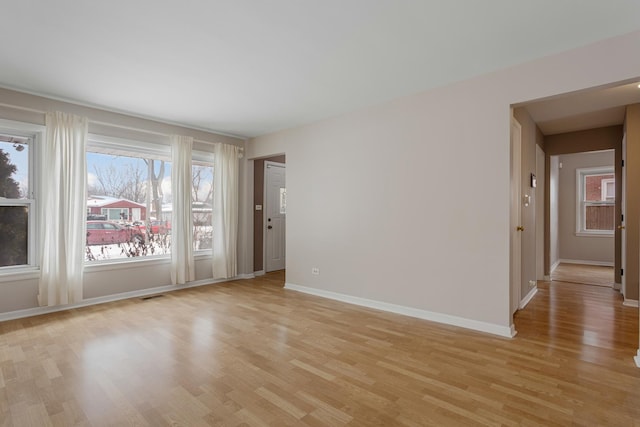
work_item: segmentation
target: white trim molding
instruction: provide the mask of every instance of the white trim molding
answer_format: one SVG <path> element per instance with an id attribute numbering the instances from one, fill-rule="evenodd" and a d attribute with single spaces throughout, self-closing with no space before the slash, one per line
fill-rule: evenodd
<path id="1" fill-rule="evenodd" d="M 519 309 L 524 309 L 526 306 L 536 294 L 537 294 L 538 290 L 537 286 L 534 286 L 529 292 L 521 301 L 519 305 Z"/>
<path id="2" fill-rule="evenodd" d="M 637 354 L 634 358 L 636 365 L 636 366 L 640 368 L 640 349 L 638 349 Z"/>
<path id="3" fill-rule="evenodd" d="M 633 300 L 624 298 L 623 306 L 639 308 L 639 301 L 637 300 Z"/>
<path id="4" fill-rule="evenodd" d="M 621 290 L 622 286 L 622 284 L 620 283 L 614 283 L 613 285 L 613 289 L 619 291 Z"/>
<path id="5" fill-rule="evenodd" d="M 557 259 L 551 267 L 550 270 L 551 273 L 557 268 L 561 261 L 558 258 L 558 261 Z M 550 280 L 549 278 L 548 280 Z"/>
<path id="6" fill-rule="evenodd" d="M 580 260 L 565 259 L 561 259 L 560 258 L 559 263 L 573 264 L 590 265 L 599 266 L 614 267 L 614 262 L 602 261 Z"/>
<path id="7" fill-rule="evenodd" d="M 285 289 L 296 291 L 312 295 L 356 305 L 412 317 L 435 322 L 464 328 L 509 338 L 513 338 L 517 333 L 513 325 L 505 326 L 435 312 L 368 299 L 310 287 L 302 286 L 291 283 L 285 283 Z"/>
<path id="8" fill-rule="evenodd" d="M 253 273 L 256 277 L 265 275 L 265 270 L 260 270 L 258 271 L 254 271 L 254 273 Z"/>

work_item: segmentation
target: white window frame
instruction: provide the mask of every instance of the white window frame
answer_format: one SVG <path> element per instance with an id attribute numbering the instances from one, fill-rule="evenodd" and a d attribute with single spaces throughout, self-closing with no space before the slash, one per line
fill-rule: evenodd
<path id="1" fill-rule="evenodd" d="M 192 166 L 202 166 L 203 164 L 212 168 L 214 167 L 214 156 L 213 152 L 209 152 L 198 150 L 192 149 Z M 193 250 L 194 256 L 199 258 L 208 257 L 212 257 L 213 253 L 213 248 Z M 193 212 L 191 212 L 192 218 L 193 216 Z M 193 204 L 192 202 L 191 207 L 192 209 Z"/>
<path id="2" fill-rule="evenodd" d="M 142 158 L 147 158 L 160 159 L 171 162 L 171 146 L 167 143 L 160 142 L 156 143 L 108 136 L 92 133 L 88 134 L 87 152 L 119 156 L 138 156 Z M 118 265 L 124 264 L 128 265 L 142 263 L 149 265 L 149 263 L 169 263 L 172 255 L 171 254 L 147 255 L 142 257 L 105 259 L 107 260 L 84 261 L 85 271 L 97 271 L 115 269 L 119 268 Z"/>
<path id="3" fill-rule="evenodd" d="M 585 228 L 586 214 L 586 206 L 615 206 L 615 199 L 610 201 L 588 202 L 584 200 L 586 190 L 585 185 L 586 177 L 592 175 L 600 175 L 615 174 L 614 166 L 600 166 L 602 167 L 580 168 L 576 168 L 576 236 L 589 237 L 614 237 L 614 230 L 588 230 Z M 601 190 L 605 192 L 606 190 Z"/>
<path id="4" fill-rule="evenodd" d="M 611 179 L 604 179 L 602 180 L 601 193 L 601 197 L 603 200 L 612 199 L 615 201 L 615 178 Z M 609 195 L 608 192 L 608 188 L 609 188 L 608 184 L 613 184 L 613 195 Z"/>
<path id="5" fill-rule="evenodd" d="M 44 141 L 45 127 L 40 125 L 9 120 L 0 119 L 0 133 L 27 138 L 29 147 L 28 162 L 28 171 L 29 193 L 27 199 L 0 199 L 0 206 L 24 206 L 28 208 L 28 217 L 27 264 L 0 267 L 0 282 L 7 280 L 14 280 L 18 278 L 27 278 L 36 277 L 39 268 L 38 259 L 38 246 L 39 220 L 37 200 L 40 164 L 40 160 L 36 154 L 39 149 L 39 145 Z"/>

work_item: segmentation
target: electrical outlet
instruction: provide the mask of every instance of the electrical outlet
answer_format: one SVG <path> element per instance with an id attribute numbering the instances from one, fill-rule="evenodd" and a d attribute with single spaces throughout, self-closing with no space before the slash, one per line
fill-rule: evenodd
<path id="1" fill-rule="evenodd" d="M 315 267 L 313 267 L 311 271 L 312 275 L 319 275 L 320 273 L 319 268 Z"/>

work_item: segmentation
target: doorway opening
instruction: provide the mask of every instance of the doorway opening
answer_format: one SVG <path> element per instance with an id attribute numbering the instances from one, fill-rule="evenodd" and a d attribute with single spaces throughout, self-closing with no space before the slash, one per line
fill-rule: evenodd
<path id="1" fill-rule="evenodd" d="M 266 182 L 265 177 L 266 165 L 268 162 L 286 165 L 286 157 L 283 153 L 271 156 L 252 160 L 254 172 L 253 177 L 253 224 L 254 224 L 253 239 L 254 243 L 253 248 L 253 261 L 254 275 L 259 276 L 264 275 L 266 271 L 266 264 L 265 260 L 266 250 L 266 234 L 268 223 L 266 215 L 266 205 L 265 196 Z"/>
<path id="2" fill-rule="evenodd" d="M 637 163 L 632 162 L 640 140 L 640 110 L 637 79 L 601 87 L 524 103 L 513 106 L 514 116 L 522 125 L 522 190 L 526 188 L 529 172 L 533 173 L 535 150 L 544 170 L 543 193 L 536 192 L 536 209 L 544 213 L 535 215 L 535 227 L 544 231 L 536 242 L 536 253 L 542 256 L 543 269 L 538 265 L 536 276 L 538 293 L 531 301 L 533 309 L 520 307 L 514 316 L 514 324 L 522 334 L 536 330 L 537 323 L 528 321 L 539 310 L 548 318 L 562 323 L 565 313 L 590 313 L 577 316 L 575 340 L 590 336 L 593 342 L 606 341 L 614 330 L 616 335 L 627 333 L 631 327 L 616 316 L 606 318 L 594 311 L 594 304 L 600 305 L 603 315 L 614 311 L 627 312 L 638 306 L 637 263 L 638 244 L 637 221 L 624 222 L 626 218 L 637 218 L 633 203 L 638 197 L 637 184 L 626 178 L 637 175 Z M 525 271 L 527 264 L 535 268 L 534 257 L 522 256 L 521 270 Z M 621 342 L 626 349 L 637 347 L 637 331 L 634 339 Z M 556 329 L 551 323 L 549 330 L 543 332 L 552 336 Z M 525 231 L 521 251 L 525 252 L 527 236 Z M 522 217 L 525 230 L 530 226 Z M 592 317 L 598 319 L 598 324 L 591 322 Z"/>
<path id="3" fill-rule="evenodd" d="M 616 259 L 616 229 L 620 212 L 620 198 L 616 189 L 620 182 L 614 166 L 616 156 L 615 149 L 575 152 L 551 156 L 550 167 L 550 187 L 552 196 L 550 200 L 550 248 L 550 280 L 562 283 L 570 283 L 614 287 L 615 281 L 614 267 Z M 619 137 L 613 136 L 612 144 Z"/>
<path id="4" fill-rule="evenodd" d="M 285 164 L 275 162 L 265 161 L 264 216 L 266 220 L 264 230 L 265 253 L 264 258 L 265 271 L 266 273 L 285 269 L 286 241 L 286 171 Z"/>

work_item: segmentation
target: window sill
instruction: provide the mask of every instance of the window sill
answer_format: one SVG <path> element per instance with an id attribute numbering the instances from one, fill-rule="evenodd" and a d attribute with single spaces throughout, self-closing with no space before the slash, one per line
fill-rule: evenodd
<path id="1" fill-rule="evenodd" d="M 574 234 L 578 237 L 589 237 L 608 238 L 613 238 L 614 236 L 614 232 L 577 232 Z"/>
<path id="2" fill-rule="evenodd" d="M 116 270 L 127 268 L 135 268 L 152 266 L 170 264 L 171 260 L 170 255 L 168 256 L 146 257 L 145 258 L 137 257 L 133 259 L 129 258 L 112 260 L 105 260 L 84 262 L 84 272 L 88 273 L 101 271 Z"/>
<path id="3" fill-rule="evenodd" d="M 0 272 L 0 283 L 5 282 L 10 282 L 28 280 L 36 280 L 40 278 L 40 269 L 33 267 L 26 267 L 24 268 L 18 268 Z"/>
<path id="4" fill-rule="evenodd" d="M 202 250 L 204 251 L 194 251 L 194 259 L 198 259 L 196 260 L 203 259 L 211 259 L 212 257 L 212 252 L 210 251 L 206 251 Z"/>

